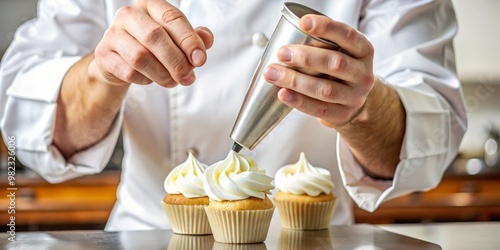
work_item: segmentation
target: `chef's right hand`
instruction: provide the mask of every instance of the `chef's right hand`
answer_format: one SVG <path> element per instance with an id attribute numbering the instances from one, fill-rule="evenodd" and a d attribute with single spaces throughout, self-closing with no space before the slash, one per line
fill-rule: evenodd
<path id="1" fill-rule="evenodd" d="M 189 85 L 195 81 L 195 75 L 193 69 L 204 64 L 207 57 L 206 50 L 212 46 L 213 36 L 210 30 L 205 27 L 198 27 L 194 30 L 182 12 L 164 0 L 139 0 L 132 5 L 120 8 L 116 13 L 114 20 L 104 34 L 103 38 L 97 46 L 94 53 L 94 60 L 89 67 L 89 74 L 108 83 L 116 85 L 128 85 L 132 83 L 141 84 L 149 84 L 153 82 L 165 87 L 174 87 L 178 84 Z"/>

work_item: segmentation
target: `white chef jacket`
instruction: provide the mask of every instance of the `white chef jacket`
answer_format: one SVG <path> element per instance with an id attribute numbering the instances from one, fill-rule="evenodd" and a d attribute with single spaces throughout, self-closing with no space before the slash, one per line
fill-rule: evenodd
<path id="1" fill-rule="evenodd" d="M 270 37 L 280 17 L 283 0 L 209 0 L 205 1 L 185 0 L 171 2 L 182 10 L 194 27 L 202 25 L 211 29 L 215 37 L 214 45 L 208 52 L 208 60 L 204 66 L 196 69 L 197 81 L 189 87 L 179 86 L 168 90 L 155 84 L 146 86 L 132 85 L 110 133 L 100 142 L 66 160 L 52 143 L 59 89 L 64 75 L 73 64 L 96 47 L 118 8 L 131 4 L 135 0 L 43 0 L 39 2 L 38 17 L 20 27 L 1 64 L 1 109 L 3 137 L 15 135 L 18 155 L 21 162 L 34 170 L 50 182 L 61 182 L 78 176 L 99 173 L 109 160 L 121 129 L 123 134 L 125 155 L 123 161 L 121 181 L 117 193 L 117 201 L 107 225 L 106 230 L 135 230 L 159 228 L 169 228 L 169 224 L 159 204 L 165 194 L 163 181 L 171 169 L 186 159 L 188 149 L 193 148 L 199 152 L 198 159 L 208 165 L 225 158 L 232 144 L 229 135 L 255 68 L 265 48 L 252 44 L 252 36 L 258 32 Z M 324 127 L 313 117 L 294 110 L 252 151 L 241 151 L 254 157 L 258 163 L 271 177 L 283 165 L 296 162 L 300 152 L 304 151 L 312 165 L 329 169 L 335 184 L 334 193 L 338 200 L 332 224 L 352 224 L 351 199 L 366 211 L 373 211 L 384 201 L 415 190 L 427 190 L 436 186 L 447 166 L 455 156 L 466 126 L 466 118 L 459 82 L 456 76 L 452 39 L 458 29 L 450 0 L 420 1 L 305 0 L 297 1 L 316 9 L 336 20 L 349 24 L 363 32 L 375 47 L 374 72 L 397 91 L 406 111 L 406 130 L 396 174 L 392 181 L 375 180 L 365 175 L 350 151 L 334 129 Z"/>

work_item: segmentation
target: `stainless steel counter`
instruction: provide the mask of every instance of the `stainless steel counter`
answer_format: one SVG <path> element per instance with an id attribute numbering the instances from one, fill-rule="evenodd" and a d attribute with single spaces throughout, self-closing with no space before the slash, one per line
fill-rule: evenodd
<path id="1" fill-rule="evenodd" d="M 399 249 L 439 249 L 450 250 L 473 249 L 481 250 L 500 249 L 500 222 L 476 222 L 472 223 L 413 224 L 387 225 L 376 226 L 366 225 L 342 226 L 333 226 L 327 230 L 317 231 L 295 231 L 276 228 L 270 228 L 268 237 L 264 243 L 239 245 L 214 242 L 212 235 L 198 236 L 187 236 L 174 234 L 169 230 L 114 232 L 92 231 L 65 231 L 43 232 L 20 232 L 16 234 L 16 242 L 9 242 L 7 233 L 0 234 L 0 249 L 55 249 L 73 250 L 108 249 L 134 249 L 147 250 L 160 249 L 164 250 L 181 249 L 221 249 L 244 250 L 279 249 L 291 250 L 296 249 Z"/>
<path id="2" fill-rule="evenodd" d="M 164 250 L 193 249 L 215 249 L 246 250 L 279 249 L 289 250 L 298 249 L 428 249 L 441 249 L 438 245 L 385 231 L 377 227 L 368 225 L 355 225 L 353 226 L 334 226 L 327 230 L 315 231 L 296 231 L 277 228 L 271 228 L 265 242 L 257 244 L 223 244 L 214 241 L 212 235 L 202 236 L 187 236 L 174 234 L 169 230 L 139 231 L 115 232 L 89 231 L 20 232 L 16 234 L 15 242 L 9 242 L 7 233 L 0 234 L 0 249 L 23 249 L 78 250 L 83 249 L 87 250 L 94 249 L 134 249 L 147 250 L 160 249 Z"/>
<path id="3" fill-rule="evenodd" d="M 378 226 L 381 228 L 388 231 L 397 233 L 439 244 L 443 250 L 468 250 L 472 249 L 479 250 L 496 250 L 500 249 L 500 222 L 475 222 L 473 223 L 446 223 L 424 224 L 416 224 L 384 225 Z"/>

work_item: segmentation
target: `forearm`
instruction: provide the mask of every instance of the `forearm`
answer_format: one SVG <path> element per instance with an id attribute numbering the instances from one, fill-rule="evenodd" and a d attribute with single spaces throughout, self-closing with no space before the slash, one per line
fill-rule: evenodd
<path id="1" fill-rule="evenodd" d="M 67 158 L 79 151 L 91 146 L 104 138 L 109 131 L 113 122 L 119 111 L 129 85 L 112 85 L 89 74 L 89 66 L 93 60 L 93 52 L 75 64 L 68 72 L 64 78 L 57 102 L 57 113 L 56 118 L 53 144 L 58 147 L 62 154 Z"/>
<path id="2" fill-rule="evenodd" d="M 337 130 L 363 168 L 366 174 L 376 178 L 393 178 L 399 159 L 403 139 L 405 132 L 406 116 L 404 108 L 395 90 L 382 83 L 377 79 L 371 92 L 368 96 L 366 102 L 361 111 L 352 121 L 347 124 L 337 128 Z"/>

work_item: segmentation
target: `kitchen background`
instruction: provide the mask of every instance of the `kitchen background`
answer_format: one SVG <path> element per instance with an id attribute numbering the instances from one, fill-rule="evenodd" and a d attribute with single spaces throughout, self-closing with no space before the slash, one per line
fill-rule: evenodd
<path id="1" fill-rule="evenodd" d="M 498 25 L 500 21 L 500 0 L 453 0 L 459 24 L 459 32 L 455 40 L 458 74 L 462 83 L 468 116 L 468 129 L 460 147 L 460 153 L 456 160 L 448 170 L 441 184 L 431 192 L 411 194 L 388 202 L 374 213 L 370 214 L 353 207 L 357 222 L 366 223 L 390 223 L 423 222 L 490 220 L 500 221 L 500 162 L 498 158 L 500 150 L 500 29 Z M 16 179 L 19 196 L 17 200 L 17 230 L 38 230 L 103 228 L 105 222 L 115 199 L 116 186 L 119 180 L 119 169 L 122 153 L 120 143 L 106 171 L 98 175 L 79 178 L 65 183 L 54 185 L 48 184 L 29 171 L 18 168 Z M 36 14 L 36 0 L 0 0 L 0 57 L 3 55 L 14 35 L 17 26 L 33 18 Z M 7 177 L 6 168 L 6 147 L 1 150 L 0 169 L 0 226 L 3 231 L 8 218 L 7 209 L 9 202 L 6 198 Z"/>

